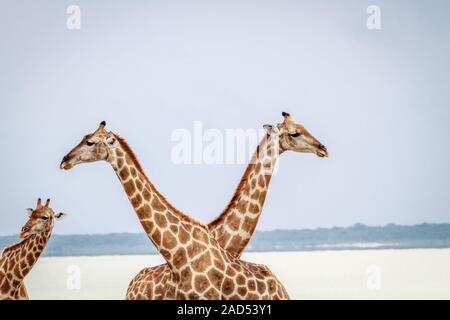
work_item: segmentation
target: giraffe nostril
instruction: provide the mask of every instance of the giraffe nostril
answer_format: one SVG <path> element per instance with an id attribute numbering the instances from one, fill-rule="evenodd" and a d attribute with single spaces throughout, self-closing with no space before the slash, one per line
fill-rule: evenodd
<path id="1" fill-rule="evenodd" d="M 68 169 L 69 165 L 68 164 L 70 160 L 68 155 L 67 155 L 65 156 L 64 156 L 60 164 L 60 169 Z"/>

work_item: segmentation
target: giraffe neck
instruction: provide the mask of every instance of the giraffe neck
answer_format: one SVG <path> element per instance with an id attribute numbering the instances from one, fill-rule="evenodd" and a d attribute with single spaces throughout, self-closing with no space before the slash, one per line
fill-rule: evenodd
<path id="1" fill-rule="evenodd" d="M 19 288 L 23 280 L 31 270 L 40 256 L 46 245 L 50 237 L 51 231 L 47 231 L 39 234 L 34 234 L 16 244 L 5 248 L 0 259 L 0 296 L 10 294 L 14 295 Z"/>
<path id="2" fill-rule="evenodd" d="M 146 176 L 141 166 L 133 152 L 124 139 L 116 135 L 119 145 L 116 149 L 114 159 L 110 161 L 112 166 L 120 180 L 127 195 L 147 235 L 157 249 L 163 256 L 171 268 L 173 272 L 180 272 L 183 267 L 187 262 L 188 256 L 187 245 L 194 240 L 201 242 L 205 250 L 210 245 L 209 240 L 209 234 L 205 226 L 195 221 L 175 208 L 158 191 Z"/>
<path id="3" fill-rule="evenodd" d="M 261 141 L 257 147 L 255 152 L 242 177 L 237 188 L 225 210 L 215 219 L 208 226 L 211 233 L 221 246 L 233 255 L 237 257 L 241 255 L 251 238 L 253 234 L 262 211 L 266 195 L 277 159 L 282 151 L 278 146 L 278 142 L 270 135 L 266 135 Z"/>

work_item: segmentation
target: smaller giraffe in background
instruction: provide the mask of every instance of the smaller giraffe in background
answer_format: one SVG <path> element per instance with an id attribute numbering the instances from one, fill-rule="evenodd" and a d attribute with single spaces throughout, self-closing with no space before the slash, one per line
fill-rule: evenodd
<path id="1" fill-rule="evenodd" d="M 66 214 L 62 213 L 55 214 L 52 208 L 49 207 L 50 199 L 47 200 L 45 205 L 43 206 L 40 199 L 38 199 L 36 209 L 27 209 L 29 217 L 28 221 L 21 230 L 20 235 L 21 241 L 11 246 L 5 247 L 0 257 L 0 300 L 28 300 L 28 295 L 23 280 L 31 270 L 41 254 L 51 235 L 55 219 L 60 219 Z"/>

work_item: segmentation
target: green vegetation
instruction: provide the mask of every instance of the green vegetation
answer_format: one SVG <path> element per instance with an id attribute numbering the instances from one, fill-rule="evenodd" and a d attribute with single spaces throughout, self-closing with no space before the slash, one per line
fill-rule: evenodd
<path id="1" fill-rule="evenodd" d="M 374 227 L 357 224 L 351 227 L 333 228 L 328 229 L 322 228 L 317 229 L 260 231 L 256 232 L 248 246 L 246 251 L 296 251 L 329 250 L 374 249 L 383 249 L 396 248 L 400 249 L 413 248 L 450 248 L 450 224 L 423 224 L 411 226 L 403 226 L 392 224 L 380 227 Z M 75 256 L 153 254 L 157 253 L 154 247 L 145 234 L 141 233 L 114 233 L 116 234 L 93 235 L 53 235 L 45 249 L 44 256 Z M 18 236 L 2 236 L 0 240 L 0 248 L 18 241 Z"/>

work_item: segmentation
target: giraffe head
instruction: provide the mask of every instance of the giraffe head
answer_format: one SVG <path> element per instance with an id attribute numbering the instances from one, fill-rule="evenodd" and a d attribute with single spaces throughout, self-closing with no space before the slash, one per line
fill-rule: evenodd
<path id="1" fill-rule="evenodd" d="M 66 170 L 70 169 L 78 164 L 83 163 L 105 160 L 110 162 L 114 156 L 114 152 L 112 152 L 119 144 L 114 134 L 105 130 L 106 122 L 102 121 L 97 129 L 93 133 L 85 135 L 79 144 L 72 149 L 63 159 L 60 165 L 60 168 Z"/>
<path id="2" fill-rule="evenodd" d="M 26 238 L 31 235 L 35 234 L 39 234 L 44 232 L 48 232 L 52 230 L 54 221 L 62 218 L 67 214 L 61 213 L 55 214 L 52 208 L 49 207 L 50 199 L 47 199 L 46 204 L 43 206 L 40 198 L 38 198 L 36 209 L 29 208 L 27 210 L 29 218 L 25 225 L 21 228 L 20 236 L 22 239 Z"/>
<path id="3" fill-rule="evenodd" d="M 309 132 L 304 126 L 295 122 L 294 121 L 289 113 L 281 112 L 284 119 L 282 123 L 275 125 L 268 124 L 264 125 L 265 130 L 270 134 L 278 137 L 281 151 L 291 150 L 293 151 L 307 153 L 313 153 L 320 157 L 328 157 L 328 152 L 325 146 L 312 135 Z"/>

